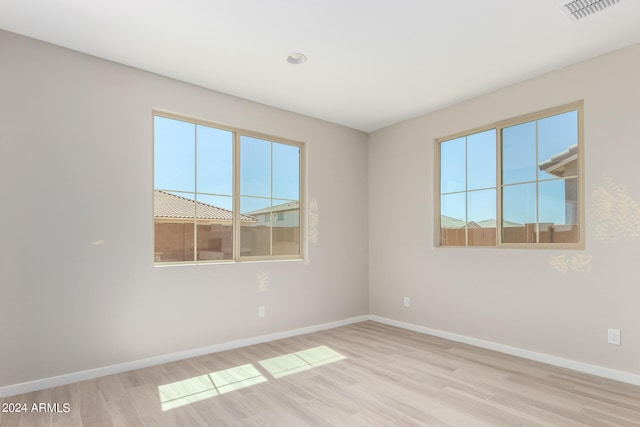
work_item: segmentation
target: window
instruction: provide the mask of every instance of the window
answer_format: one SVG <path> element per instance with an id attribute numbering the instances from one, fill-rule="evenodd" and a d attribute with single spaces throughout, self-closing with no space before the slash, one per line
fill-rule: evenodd
<path id="1" fill-rule="evenodd" d="M 177 116 L 154 113 L 154 259 L 156 263 L 192 263 L 249 259 L 289 259 L 302 257 L 301 230 L 301 206 L 303 145 L 301 144 Z M 272 224 L 273 211 L 284 219 L 276 226 Z"/>
<path id="2" fill-rule="evenodd" d="M 436 140 L 439 176 L 438 224 L 439 246 L 511 246 L 576 248 L 583 247 L 582 184 L 582 102 L 499 123 L 477 131 Z"/>

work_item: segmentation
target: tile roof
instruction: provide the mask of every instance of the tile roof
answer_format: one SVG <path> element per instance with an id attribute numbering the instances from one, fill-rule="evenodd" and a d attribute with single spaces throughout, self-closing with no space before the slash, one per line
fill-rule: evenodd
<path id="1" fill-rule="evenodd" d="M 194 217 L 194 210 L 197 214 L 197 219 L 219 220 L 232 221 L 232 211 L 186 198 L 160 190 L 154 190 L 154 217 L 161 218 L 189 219 Z M 253 217 L 245 215 L 241 215 L 241 221 L 257 221 Z"/>

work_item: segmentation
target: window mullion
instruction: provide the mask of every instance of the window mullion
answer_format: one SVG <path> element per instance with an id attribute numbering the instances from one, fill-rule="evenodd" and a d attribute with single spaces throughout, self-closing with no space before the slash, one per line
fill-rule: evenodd
<path id="1" fill-rule="evenodd" d="M 501 151 L 502 141 L 502 128 L 496 127 L 496 212 L 496 242 L 498 246 L 502 244 L 503 236 L 502 211 L 502 192 L 503 188 L 502 179 L 502 155 Z"/>
<path id="2" fill-rule="evenodd" d="M 539 146 L 539 122 L 537 119 L 535 122 L 535 169 L 536 173 L 535 178 L 536 178 L 535 185 L 535 192 L 536 214 L 536 243 L 540 243 L 540 218 L 539 211 L 540 213 L 539 196 Z"/>
<path id="3" fill-rule="evenodd" d="M 232 152 L 233 166 L 233 176 L 232 189 L 233 193 L 232 208 L 232 245 L 233 259 L 238 260 L 241 253 L 240 218 L 241 220 L 240 210 L 241 208 L 240 199 L 240 133 L 233 131 L 233 148 Z"/>
<path id="4" fill-rule="evenodd" d="M 197 135 L 197 126 L 198 125 L 194 124 L 194 223 L 193 228 L 194 226 L 193 234 L 194 238 L 193 245 L 194 252 L 193 259 L 196 264 L 198 260 L 197 256 L 198 254 L 198 218 L 197 214 L 198 194 L 197 169 L 198 148 Z"/>
<path id="5" fill-rule="evenodd" d="M 469 210 L 468 206 L 469 200 L 469 193 L 468 170 L 468 137 L 465 137 L 465 246 L 469 246 L 469 233 L 468 226 L 469 222 L 468 220 Z"/>
<path id="6" fill-rule="evenodd" d="M 274 225 L 273 216 L 273 161 L 273 142 L 270 142 L 270 197 L 269 197 L 271 217 L 271 225 L 269 229 L 270 234 L 269 245 L 269 253 L 272 257 L 273 253 L 273 229 Z"/>

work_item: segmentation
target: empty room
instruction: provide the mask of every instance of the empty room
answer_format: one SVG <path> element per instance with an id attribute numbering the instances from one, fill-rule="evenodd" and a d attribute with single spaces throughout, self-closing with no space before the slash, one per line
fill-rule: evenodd
<path id="1" fill-rule="evenodd" d="M 3 0 L 0 6 L 0 426 L 640 426 L 640 274 L 632 268 L 640 259 L 640 26 L 640 4 L 637 0 L 433 1 L 165 1 Z"/>

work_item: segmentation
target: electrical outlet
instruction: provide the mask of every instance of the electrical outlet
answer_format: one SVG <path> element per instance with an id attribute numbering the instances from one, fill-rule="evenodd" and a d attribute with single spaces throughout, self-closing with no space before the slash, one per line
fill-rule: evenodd
<path id="1" fill-rule="evenodd" d="M 608 343 L 610 344 L 617 345 L 621 345 L 621 334 L 620 329 L 610 329 L 612 328 L 608 329 Z"/>
<path id="2" fill-rule="evenodd" d="M 265 315 L 265 307 L 264 305 L 260 305 L 258 308 L 258 317 L 264 317 Z"/>
<path id="3" fill-rule="evenodd" d="M 404 307 L 409 307 L 410 305 L 410 298 L 408 297 L 404 297 L 404 299 L 403 303 Z"/>

